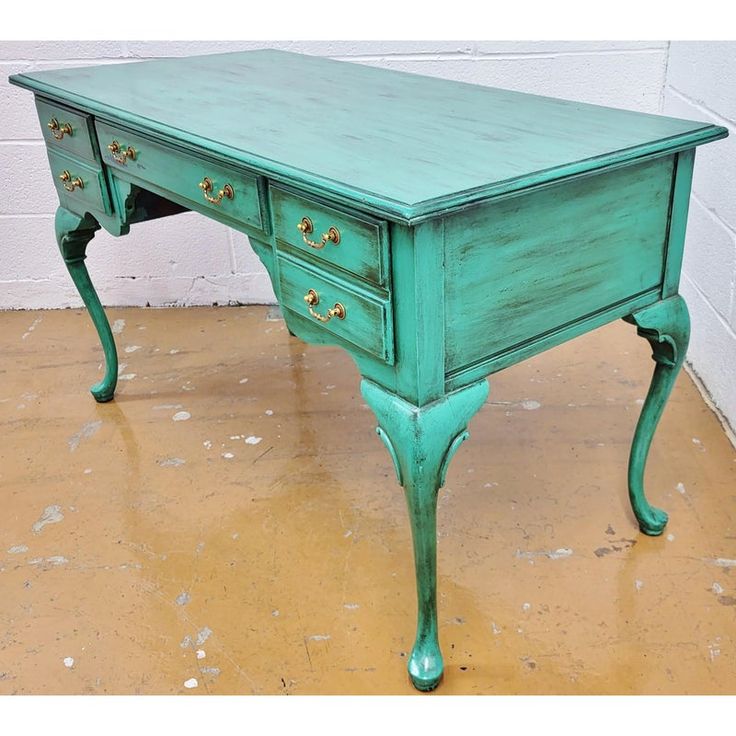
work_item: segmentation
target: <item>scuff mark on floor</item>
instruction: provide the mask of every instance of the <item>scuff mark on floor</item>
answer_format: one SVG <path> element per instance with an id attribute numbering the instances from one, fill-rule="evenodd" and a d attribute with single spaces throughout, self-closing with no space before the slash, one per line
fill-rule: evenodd
<path id="1" fill-rule="evenodd" d="M 82 440 L 91 438 L 101 427 L 103 423 L 102 420 L 96 420 L 85 423 L 79 431 L 71 436 L 67 441 L 71 452 L 75 451 L 79 446 Z"/>
<path id="2" fill-rule="evenodd" d="M 45 525 L 61 522 L 64 518 L 60 505 L 55 504 L 46 507 L 39 518 L 32 526 L 32 532 L 37 534 L 41 532 Z"/>
<path id="3" fill-rule="evenodd" d="M 563 559 L 572 556 L 574 552 L 571 548 L 559 548 L 555 550 L 552 550 L 522 551 L 524 550 L 517 549 L 515 556 L 520 559 L 531 559 L 539 557 L 545 557 L 552 560 Z"/>

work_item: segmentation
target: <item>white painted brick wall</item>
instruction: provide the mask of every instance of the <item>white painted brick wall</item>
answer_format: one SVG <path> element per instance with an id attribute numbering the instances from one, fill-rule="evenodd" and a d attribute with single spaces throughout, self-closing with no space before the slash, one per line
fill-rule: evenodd
<path id="1" fill-rule="evenodd" d="M 65 66 L 123 62 L 138 59 L 272 47 L 472 82 L 651 112 L 659 112 L 666 69 L 667 46 L 665 42 L 597 42 L 353 41 L 244 42 L 228 41 L 126 41 L 21 41 L 0 43 L 0 173 L 0 243 L 3 250 L 0 274 L 0 308 L 32 308 L 77 306 L 81 304 L 57 252 L 53 234 L 53 216 L 57 203 L 31 94 L 6 83 L 9 74 Z M 273 303 L 273 293 L 263 267 L 249 248 L 246 237 L 196 214 L 188 214 L 133 226 L 130 235 L 117 239 L 101 231 L 88 248 L 87 265 L 105 305 L 187 305 L 221 303 Z"/>
<path id="2" fill-rule="evenodd" d="M 675 116 L 710 121 L 729 128 L 730 138 L 697 150 L 686 242 L 686 252 L 680 288 L 689 305 L 692 322 L 692 337 L 688 357 L 689 364 L 705 385 L 714 403 L 732 427 L 736 427 L 736 94 L 736 42 L 671 42 L 666 81 L 663 97 L 663 113 Z"/>

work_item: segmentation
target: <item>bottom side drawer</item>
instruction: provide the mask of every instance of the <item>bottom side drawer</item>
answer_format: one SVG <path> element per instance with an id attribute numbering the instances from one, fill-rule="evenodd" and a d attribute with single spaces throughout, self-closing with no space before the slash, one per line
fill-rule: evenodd
<path id="1" fill-rule="evenodd" d="M 112 215 L 112 209 L 105 179 L 101 168 L 96 168 L 60 153 L 48 150 L 48 157 L 55 186 L 60 197 L 78 205 L 77 209 L 81 211 L 87 209 Z"/>
<path id="2" fill-rule="evenodd" d="M 394 363 L 393 321 L 391 311 L 390 299 L 378 297 L 352 284 L 334 279 L 322 273 L 318 273 L 284 257 L 279 257 L 279 274 L 281 297 L 281 306 L 315 322 L 320 327 L 390 364 Z M 310 304 L 305 297 L 310 297 Z"/>

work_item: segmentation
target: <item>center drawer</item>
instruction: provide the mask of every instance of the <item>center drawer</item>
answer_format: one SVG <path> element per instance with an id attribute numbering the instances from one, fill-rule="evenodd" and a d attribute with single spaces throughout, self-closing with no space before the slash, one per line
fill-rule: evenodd
<path id="1" fill-rule="evenodd" d="M 213 217 L 222 216 L 263 230 L 263 221 L 257 176 L 219 163 L 213 163 L 196 155 L 157 143 L 147 138 L 106 123 L 95 121 L 103 160 L 110 168 L 120 172 L 123 177 L 127 174 L 143 182 L 149 183 L 164 196 L 170 192 L 185 200 L 187 206 Z"/>

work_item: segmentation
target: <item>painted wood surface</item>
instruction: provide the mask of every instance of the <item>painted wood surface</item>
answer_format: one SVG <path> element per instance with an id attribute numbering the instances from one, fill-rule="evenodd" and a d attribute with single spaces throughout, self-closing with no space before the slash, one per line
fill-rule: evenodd
<path id="1" fill-rule="evenodd" d="M 329 277 L 324 271 L 319 272 L 284 257 L 278 259 L 280 279 L 280 302 L 282 307 L 313 319 L 325 330 L 389 363 L 393 363 L 393 336 L 392 317 L 388 299 L 373 295 L 351 284 Z M 334 317 L 323 323 L 310 314 L 305 298 L 311 288 L 318 294 L 319 303 L 313 306 L 313 311 L 325 317 L 329 309 L 340 303 L 345 309 L 345 319 Z"/>
<path id="2" fill-rule="evenodd" d="M 530 194 L 472 208 L 448 218 L 445 225 L 446 339 L 447 349 L 446 364 L 448 373 L 507 350 L 530 339 L 661 285 L 672 181 L 672 157 L 665 157 Z"/>
<path id="3" fill-rule="evenodd" d="M 660 151 L 682 149 L 727 135 L 727 129 L 709 124 L 621 110 L 408 74 L 274 50 L 265 50 L 68 69 L 14 75 L 10 81 L 53 97 L 61 97 L 83 110 L 222 154 L 269 174 L 369 205 L 390 216 L 409 219 L 489 196 Z"/>
<path id="4" fill-rule="evenodd" d="M 278 243 L 287 243 L 299 252 L 322 262 L 327 266 L 337 267 L 379 285 L 386 284 L 388 265 L 388 236 L 386 223 L 366 216 L 359 217 L 273 186 L 271 192 L 274 232 Z M 333 227 L 337 229 L 340 239 L 338 243 L 328 242 L 319 249 L 307 244 L 296 226 L 307 216 L 312 223 L 314 231 L 304 236 L 317 245 L 322 245 L 322 236 Z"/>
<path id="5" fill-rule="evenodd" d="M 96 121 L 102 159 L 119 177 L 132 177 L 143 183 L 152 183 L 163 189 L 177 194 L 207 210 L 212 210 L 224 216 L 262 229 L 261 206 L 256 176 L 238 169 L 227 167 L 171 147 L 165 147 L 144 136 Z M 209 196 L 217 197 L 218 192 L 228 183 L 233 187 L 233 199 L 223 198 L 219 204 L 209 203 L 199 185 L 206 176 L 212 181 L 213 189 Z M 124 151 L 132 145 L 136 153 L 134 159 L 125 158 L 124 163 L 117 162 L 108 147 L 115 140 Z"/>
<path id="6" fill-rule="evenodd" d="M 72 208 L 76 211 L 82 213 L 89 211 L 101 211 L 110 215 L 112 211 L 108 189 L 101 167 L 92 165 L 54 150 L 47 151 L 54 184 L 61 199 L 73 202 Z M 83 183 L 82 187 L 74 187 L 71 191 L 65 188 L 65 184 L 71 186 L 70 182 L 64 182 L 60 177 L 67 170 L 72 180 L 78 178 Z"/>
<path id="7" fill-rule="evenodd" d="M 43 137 L 49 150 L 65 152 L 70 155 L 90 161 L 96 161 L 96 152 L 95 137 L 90 116 L 84 115 L 65 106 L 48 102 L 42 99 L 36 99 L 36 106 Z M 59 130 L 54 131 L 48 126 L 52 120 L 56 120 L 59 126 Z M 67 127 L 71 130 L 71 134 L 61 131 Z"/>

